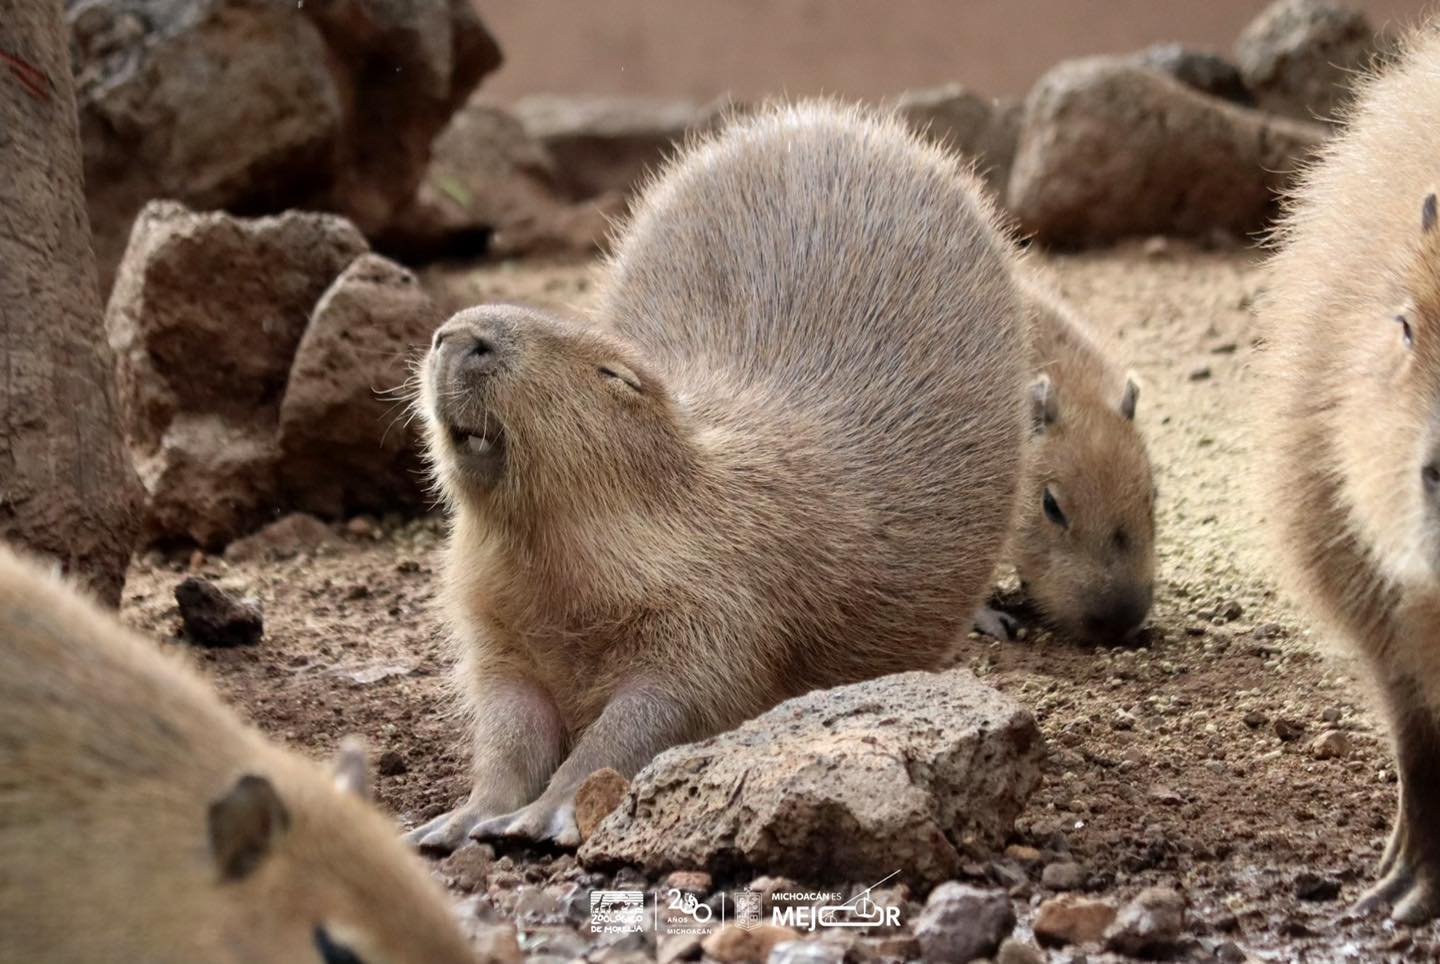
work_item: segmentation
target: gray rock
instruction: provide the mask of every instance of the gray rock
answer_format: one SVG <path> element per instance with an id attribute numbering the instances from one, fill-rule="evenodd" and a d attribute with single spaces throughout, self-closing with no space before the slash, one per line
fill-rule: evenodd
<path id="1" fill-rule="evenodd" d="M 1032 945 L 1013 938 L 1007 938 L 1001 945 L 995 959 L 997 964 L 1045 964 L 1045 957 L 1042 951 Z"/>
<path id="2" fill-rule="evenodd" d="M 686 133 L 705 124 L 710 117 L 700 105 L 690 100 L 624 97 L 566 97 L 538 95 L 520 99 L 512 108 L 528 133 L 553 157 L 560 183 L 572 198 L 579 200 L 610 194 L 628 195 L 637 188 L 646 172 L 654 169 Z"/>
<path id="3" fill-rule="evenodd" d="M 1322 142 L 1325 129 L 1243 108 L 1201 94 L 1166 75 L 1117 58 L 1101 57 L 1065 62 L 1044 75 L 1027 98 L 1020 141 L 1008 188 L 1008 207 L 1041 242 L 1069 246 L 1107 243 L 1131 236 L 1165 234 L 1207 238 L 1217 232 L 1245 235 L 1263 229 L 1275 212 L 1278 192 L 1287 185 L 1300 163 Z"/>
<path id="4" fill-rule="evenodd" d="M 1041 882 L 1045 887 L 1056 890 L 1080 890 L 1085 884 L 1085 873 L 1078 863 L 1070 861 L 1049 863 L 1043 868 Z"/>
<path id="5" fill-rule="evenodd" d="M 481 77 L 499 64 L 499 52 L 469 2 L 400 3 L 384 0 L 306 3 L 256 2 L 252 0 L 73 0 L 67 5 L 89 207 L 103 292 L 108 291 L 133 218 L 150 199 L 173 198 L 198 208 L 263 212 L 303 206 L 342 212 L 368 231 L 378 230 L 413 194 L 434 136 Z"/>
<path id="6" fill-rule="evenodd" d="M 1139 65 L 1165 73 L 1189 87 L 1211 96 L 1240 105 L 1253 106 L 1254 98 L 1247 87 L 1238 67 L 1214 52 L 1186 47 L 1180 44 L 1170 43 L 1154 45 L 1136 54 L 1133 59 Z"/>
<path id="7" fill-rule="evenodd" d="M 632 781 L 630 792 L 580 849 L 581 861 L 595 869 L 634 864 L 652 874 L 699 866 L 730 873 L 748 869 L 816 880 L 882 879 L 898 868 L 908 882 L 927 887 L 957 874 L 963 852 L 998 849 L 1039 778 L 1043 742 L 1029 712 L 962 669 L 939 674 L 912 672 L 799 696 L 726 734 L 663 752 Z"/>
<path id="8" fill-rule="evenodd" d="M 405 401 L 394 393 L 410 376 L 409 364 L 424 350 L 442 317 L 410 271 L 380 256 L 368 253 L 354 260 L 319 299 L 295 354 L 279 412 L 280 481 L 286 504 L 330 519 L 361 512 L 414 509 L 424 503 L 424 469 L 420 454 L 419 426 L 405 416 Z"/>
<path id="9" fill-rule="evenodd" d="M 1106 947 L 1123 954 L 1138 956 L 1167 950 L 1179 940 L 1185 925 L 1185 900 L 1181 894 L 1169 887 L 1149 887 L 1121 909 L 1105 935 Z"/>
<path id="10" fill-rule="evenodd" d="M 1349 94 L 1357 72 L 1369 65 L 1378 51 L 1377 36 L 1362 11 L 1324 0 L 1275 0 L 1246 27 L 1235 44 L 1235 57 L 1245 82 L 1263 108 L 1302 120 L 1332 120 Z"/>
<path id="11" fill-rule="evenodd" d="M 224 556 L 227 562 L 238 563 L 259 560 L 278 560 L 291 558 L 301 553 L 316 553 L 339 544 L 340 540 L 329 526 L 312 516 L 302 513 L 291 513 L 249 535 L 231 542 L 225 549 Z"/>
<path id="12" fill-rule="evenodd" d="M 478 95 L 457 112 L 433 144 L 431 159 L 413 200 L 392 221 L 377 246 L 409 260 L 488 255 L 503 256 L 564 251 L 592 253 L 601 247 L 608 230 L 607 216 L 620 215 L 623 206 L 610 196 L 573 203 L 560 183 L 554 158 L 512 113 Z"/>
<path id="13" fill-rule="evenodd" d="M 147 539 L 188 539 L 213 549 L 273 516 L 277 507 L 279 447 L 275 438 L 280 406 L 293 359 L 315 301 L 345 267 L 367 248 L 363 237 L 344 219 L 327 215 L 291 213 L 275 218 L 243 219 L 217 213 L 195 213 L 174 202 L 154 202 L 138 217 L 106 314 L 107 336 L 116 357 L 117 387 L 127 442 L 147 493 Z"/>
<path id="14" fill-rule="evenodd" d="M 976 168 L 997 195 L 1003 198 L 1019 138 L 1021 107 L 1020 101 L 986 98 L 956 83 L 941 87 L 907 92 L 898 98 L 895 105 L 899 112 L 914 129 L 974 160 Z"/>
<path id="15" fill-rule="evenodd" d="M 914 923 L 914 930 L 925 960 L 940 962 L 966 962 L 994 954 L 1015 926 L 1015 916 L 1009 895 L 1001 891 L 988 891 L 953 881 L 942 884 L 931 893 L 924 909 Z"/>

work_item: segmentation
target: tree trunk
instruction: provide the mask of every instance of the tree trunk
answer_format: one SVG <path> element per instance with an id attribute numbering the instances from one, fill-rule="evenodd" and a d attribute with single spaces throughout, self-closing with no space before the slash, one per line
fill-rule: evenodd
<path id="1" fill-rule="evenodd" d="M 59 562 L 67 573 L 112 605 L 117 603 L 139 524 L 139 487 L 121 435 L 117 410 L 112 353 L 105 336 L 83 184 L 76 107 L 61 0 L 0 0 L 0 539 Z"/>

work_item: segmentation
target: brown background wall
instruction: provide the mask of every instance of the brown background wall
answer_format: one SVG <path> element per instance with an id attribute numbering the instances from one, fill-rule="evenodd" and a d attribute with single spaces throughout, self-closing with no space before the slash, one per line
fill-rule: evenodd
<path id="1" fill-rule="evenodd" d="M 1023 93 L 1039 73 L 1060 59 L 1081 54 L 1126 52 L 1151 43 L 1175 40 L 1227 52 L 1240 29 L 1266 4 L 1261 0 L 474 0 L 506 53 L 507 64 L 485 84 L 486 92 L 504 100 L 530 93 L 650 94 L 708 99 L 727 92 L 744 98 L 779 92 L 798 94 L 828 93 L 872 98 L 955 80 L 995 95 Z M 1340 0 L 1366 9 L 1375 24 L 1412 22 L 1435 3 L 1424 0 Z"/>

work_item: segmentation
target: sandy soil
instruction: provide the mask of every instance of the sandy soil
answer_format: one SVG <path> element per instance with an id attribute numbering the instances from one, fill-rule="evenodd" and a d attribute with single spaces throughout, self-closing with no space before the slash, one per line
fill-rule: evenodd
<path id="1" fill-rule="evenodd" d="M 1151 441 L 1160 491 L 1161 577 L 1148 648 L 1130 651 L 1084 649 L 1039 630 L 1016 642 L 961 640 L 954 657 L 1033 708 L 1052 748 L 1047 778 L 1018 824 L 1015 840 L 1052 858 L 1067 852 L 1085 868 L 1088 890 L 1119 901 L 1156 882 L 1177 886 L 1189 897 L 1192 919 L 1184 959 L 1209 959 L 1228 942 L 1262 960 L 1415 960 L 1440 955 L 1440 929 L 1409 930 L 1344 914 L 1372 872 L 1390 819 L 1396 787 L 1384 730 L 1347 659 L 1319 655 L 1319 643 L 1274 595 L 1256 551 L 1256 518 L 1242 496 L 1254 453 L 1244 423 L 1254 299 L 1262 279 L 1252 254 L 1152 244 L 1050 262 L 1064 291 L 1120 339 L 1146 383 L 1140 417 Z M 268 633 L 259 647 L 199 654 L 226 694 L 274 736 L 314 754 L 328 754 L 345 731 L 361 732 L 387 758 L 377 786 L 381 801 L 409 825 L 452 804 L 464 793 L 462 737 L 447 709 L 438 621 L 431 612 L 442 524 L 430 519 L 345 536 L 336 549 L 286 560 L 231 566 L 218 559 L 142 559 L 132 572 L 123 611 L 128 622 L 166 639 L 179 631 L 172 591 L 185 569 L 196 568 L 263 601 Z M 431 282 L 457 303 L 500 297 L 583 304 L 590 270 L 585 264 L 509 264 L 432 273 Z M 450 873 L 461 889 L 578 877 L 571 859 L 519 853 L 489 869 L 481 884 Z M 1036 865 L 1013 887 L 1023 935 L 1045 890 Z M 1318 759 L 1309 743 L 1331 729 L 1344 731 L 1354 746 L 1339 758 Z M 973 872 L 998 881 L 1017 866 L 1002 860 Z"/>

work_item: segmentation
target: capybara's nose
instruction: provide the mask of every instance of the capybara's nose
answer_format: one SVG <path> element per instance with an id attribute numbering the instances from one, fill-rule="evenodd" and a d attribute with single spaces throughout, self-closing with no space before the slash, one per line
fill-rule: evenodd
<path id="1" fill-rule="evenodd" d="M 1425 493 L 1432 498 L 1440 496 L 1440 460 L 1432 460 L 1422 467 L 1421 475 Z"/>
<path id="2" fill-rule="evenodd" d="M 1135 636 L 1145 621 L 1151 605 L 1151 592 L 1147 589 L 1116 593 L 1103 600 L 1084 616 L 1084 628 L 1087 636 L 1098 643 L 1122 643 Z"/>
<path id="3" fill-rule="evenodd" d="M 435 333 L 432 343 L 432 351 L 443 369 L 456 376 L 493 374 L 503 368 L 507 357 L 513 349 L 513 339 L 508 325 L 499 319 L 467 317 L 463 313 L 445 323 Z"/>

